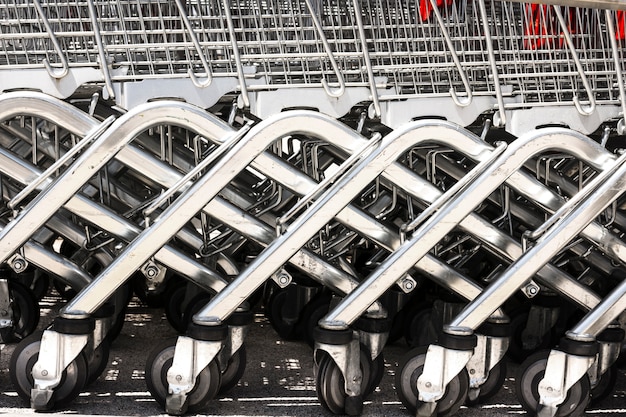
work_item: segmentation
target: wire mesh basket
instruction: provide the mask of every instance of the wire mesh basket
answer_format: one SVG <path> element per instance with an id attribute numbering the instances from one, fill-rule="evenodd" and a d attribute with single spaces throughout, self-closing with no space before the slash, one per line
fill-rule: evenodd
<path id="1" fill-rule="evenodd" d="M 348 2 L 337 0 L 80 0 L 59 2 L 50 0 L 23 1 L 13 0 L 0 4 L 0 71 L 45 68 L 52 78 L 61 79 L 73 68 L 90 68 L 99 71 L 93 82 L 105 82 L 112 93 L 112 84 L 153 79 L 189 79 L 197 89 L 211 87 L 214 77 L 235 80 L 222 90 L 233 89 L 247 98 L 248 91 L 271 91 L 298 88 L 323 88 L 329 101 L 344 95 L 346 88 L 365 88 L 370 91 L 368 99 L 378 107 L 380 102 L 419 98 L 448 98 L 458 107 L 470 106 L 477 95 L 486 98 L 480 111 L 508 111 L 554 105 L 575 107 L 581 115 L 591 115 L 599 103 L 624 108 L 625 12 L 490 0 L 355 0 Z"/>

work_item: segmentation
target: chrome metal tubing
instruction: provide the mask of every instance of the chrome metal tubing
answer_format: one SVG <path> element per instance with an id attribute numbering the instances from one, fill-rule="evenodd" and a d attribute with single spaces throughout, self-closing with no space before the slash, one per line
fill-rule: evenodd
<path id="1" fill-rule="evenodd" d="M 193 318 L 197 324 L 207 324 L 220 323 L 236 309 L 276 267 L 290 257 L 293 250 L 305 244 L 311 234 L 320 229 L 365 188 L 370 183 L 378 177 L 389 165 L 393 164 L 408 147 L 429 141 L 433 141 L 455 147 L 457 142 L 450 140 L 451 132 L 457 129 L 451 124 L 438 121 L 423 121 L 409 124 L 387 136 L 376 149 L 353 167 L 302 214 L 287 227 L 286 231 L 275 240 L 246 268 L 238 276 L 226 289 L 219 294 L 202 310 Z M 361 309 L 362 314 L 370 304 L 380 297 L 375 298 Z M 417 263 L 418 259 L 407 267 L 404 272 Z M 394 282 L 401 278 L 401 273 Z M 346 298 L 351 298 L 352 291 Z M 361 283 L 355 291 L 362 287 Z"/>
<path id="2" fill-rule="evenodd" d="M 135 238 L 141 232 L 140 228 L 106 207 L 102 206 L 81 194 L 76 194 L 64 205 L 65 209 L 86 220 L 127 242 Z M 154 255 L 156 260 L 187 278 L 208 291 L 219 292 L 228 282 L 214 271 L 206 266 L 192 259 L 181 251 L 170 246 L 165 246 Z M 12 155 L 4 149 L 0 148 L 0 172 L 22 183 L 28 183 L 31 178 L 36 178 L 40 174 L 39 170 L 26 162 Z M 60 234 L 67 236 L 67 231 L 58 229 Z M 74 242 L 82 246 L 84 242 L 84 235 L 83 240 Z M 50 227 L 54 216 L 46 224 Z M 49 184 L 53 180 L 48 180 L 43 184 Z"/>
<path id="3" fill-rule="evenodd" d="M 472 302 L 450 323 L 450 327 L 468 328 L 475 329 L 484 321 L 489 309 L 498 305 L 509 296 L 535 273 L 537 269 L 547 262 L 584 229 L 586 225 L 598 215 L 626 190 L 626 164 L 621 164 L 614 174 L 600 185 L 593 193 L 565 215 L 546 232 L 535 243 L 518 261 L 513 264 L 476 299 Z M 623 311 L 623 304 L 626 300 L 623 294 L 623 284 L 616 288 L 617 292 L 622 291 L 619 297 L 615 298 L 615 290 L 588 314 L 583 322 L 583 326 L 576 326 L 576 333 L 597 335 L 601 331 Z"/>
<path id="4" fill-rule="evenodd" d="M 103 294 L 111 294 L 128 278 L 129 272 L 136 269 L 171 238 L 172 234 L 182 228 L 187 221 L 197 213 L 210 201 L 273 142 L 283 137 L 282 133 L 278 135 L 275 127 L 281 120 L 289 125 L 289 133 L 296 134 L 301 132 L 291 120 L 291 113 L 276 116 L 261 127 L 257 126 L 250 131 L 248 138 L 238 143 L 204 175 L 199 179 L 179 197 L 155 220 L 153 225 L 140 234 L 127 248 L 125 252 L 126 256 L 120 256 L 94 280 L 89 289 L 77 295 L 64 309 L 64 314 L 84 312 L 91 313 L 98 308 Z M 309 118 L 320 117 L 314 112 L 305 112 Z M 189 118 L 185 126 L 189 128 Z M 273 272 L 281 265 L 277 265 Z M 98 294 L 97 298 L 91 294 Z"/>
<path id="5" fill-rule="evenodd" d="M 312 136 L 319 136 L 322 130 L 325 138 L 332 137 L 334 142 L 351 134 L 353 138 L 360 136 L 331 119 L 318 113 L 303 111 L 295 111 L 287 114 L 279 115 L 260 124 L 251 130 L 250 136 L 258 134 L 265 137 L 267 147 L 271 142 L 277 138 L 292 134 L 301 133 Z M 274 157 L 266 153 L 260 153 L 265 148 L 261 145 L 257 145 L 263 149 L 255 148 L 254 156 L 249 159 L 254 159 L 253 167 L 264 173 L 264 168 L 275 165 Z M 98 307 L 92 304 L 100 301 L 95 299 L 82 301 L 77 297 L 71 303 L 67 305 L 65 311 L 69 311 L 75 309 L 88 312 Z M 187 117 L 187 127 L 191 123 L 193 127 L 198 133 L 203 134 L 202 130 L 195 129 L 203 124 L 200 118 L 192 123 L 191 115 Z M 110 289 L 107 285 L 94 282 L 93 286 L 97 284 L 107 288 L 107 290 L 113 291 L 116 285 L 121 285 L 123 278 L 119 281 L 114 281 L 116 278 L 106 281 L 113 284 Z M 245 168 L 245 158 L 238 156 L 236 161 L 238 164 L 229 175 L 232 176 L 235 170 Z M 287 187 L 294 186 L 301 184 L 302 180 L 301 176 L 297 177 L 289 176 L 291 177 L 279 177 L 285 178 L 293 182 L 293 184 L 288 184 Z M 211 185 L 216 186 L 218 178 L 223 187 L 228 183 L 228 176 L 214 178 Z M 480 287 L 468 283 L 464 284 L 466 288 L 473 288 L 474 295 L 480 291 Z M 431 262 L 430 271 L 441 270 L 442 266 Z M 149 256 L 150 249 L 144 246 L 145 254 L 133 259 L 136 261 L 143 256 Z M 206 198 L 207 194 L 204 190 L 195 195 L 201 195 Z M 191 209 L 185 207 L 183 213 L 191 212 Z M 169 210 L 173 207 L 178 207 L 176 203 L 181 201 L 179 198 Z M 384 240 L 389 239 L 388 234 L 383 235 Z M 135 250 L 134 243 L 131 249 L 131 246 L 126 250 Z M 239 147 L 233 149 L 232 154 L 238 151 Z M 468 280 L 462 277 L 457 274 L 458 279 Z M 194 204 L 194 211 L 198 204 L 197 200 Z M 178 227 L 172 226 L 172 222 L 168 221 L 170 227 Z M 189 188 L 186 193 L 193 192 Z M 455 126 L 451 130 L 458 130 Z M 150 243 L 159 241 L 154 239 Z M 249 152 L 246 149 L 246 158 Z M 102 272 L 109 274 L 108 270 Z M 118 273 L 117 280 L 121 277 Z M 96 293 L 102 293 L 99 289 Z M 210 174 L 214 175 L 213 169 Z M 294 131 L 294 126 L 298 126 L 295 130 Z M 163 221 L 161 218 L 156 221 Z M 246 146 L 247 143 L 240 146 Z M 196 187 L 198 183 L 192 186 Z M 202 209 L 201 205 L 198 210 Z M 181 221 L 182 217 L 177 220 Z M 319 128 L 323 125 L 323 129 Z M 446 276 L 450 276 L 449 272 Z"/>
<path id="6" fill-rule="evenodd" d="M 539 153 L 551 150 L 566 150 L 582 159 L 585 155 L 587 139 L 572 135 L 569 130 L 553 128 L 532 132 L 519 138 L 475 181 L 448 203 L 436 214 L 430 218 L 406 241 L 404 245 L 393 253 L 354 291 L 323 319 L 320 325 L 332 328 L 338 327 L 343 328 L 352 323 L 363 313 L 362 308 L 378 298 L 400 277 L 448 233 L 463 221 L 471 212 L 520 167 L 526 160 Z M 482 305 L 486 311 L 481 323 L 499 307 L 500 303 L 492 309 L 487 305 Z M 482 297 L 483 292 L 477 299 Z"/>
<path id="7" fill-rule="evenodd" d="M 72 121 L 67 128 L 77 130 L 77 134 L 88 131 L 93 128 L 96 122 L 88 116 L 61 101 L 42 94 L 28 92 L 27 97 L 12 97 L 18 104 L 26 98 L 27 105 L 20 105 L 27 114 L 29 109 L 35 109 L 36 113 L 45 118 L 50 118 L 62 111 L 63 120 Z M 294 170 L 284 161 L 266 152 L 257 158 L 252 166 L 268 176 L 278 178 L 285 182 L 285 186 L 301 194 L 306 194 L 315 183 L 305 175 L 294 175 Z M 305 116 L 299 120 L 294 117 L 293 122 L 314 135 L 321 130 L 327 132 L 332 144 L 342 148 L 348 155 L 366 140 L 352 135 L 352 131 L 330 118 L 318 115 L 313 126 L 306 127 L 306 111 Z M 418 177 L 404 166 L 397 163 L 389 167 L 383 175 L 390 181 L 407 187 L 415 197 L 428 201 L 434 201 L 441 192 L 430 183 Z M 369 237 L 391 250 L 398 247 L 399 238 L 383 230 L 376 230 L 366 216 L 348 207 L 348 213 L 343 212 L 338 215 L 346 226 L 361 230 L 367 230 Z M 520 184 L 515 187 L 530 193 L 543 205 L 558 207 L 559 201 L 552 192 L 531 178 L 527 178 L 517 173 L 513 175 L 512 185 Z M 551 274 L 555 284 L 547 286 L 558 286 L 560 290 L 581 305 L 591 307 L 600 299 L 590 294 L 579 284 L 558 274 Z M 508 258 L 516 259 L 514 245 L 504 243 L 507 238 L 490 224 L 470 215 L 465 223 L 471 219 L 477 224 L 475 234 L 480 237 L 489 236 L 493 242 L 489 245 L 495 250 L 509 253 Z M 466 143 L 463 147 L 465 154 L 476 160 L 481 160 L 481 154 L 489 153 L 490 147 L 479 139 L 457 130 L 452 132 L 457 140 Z M 204 113 L 199 111 L 195 107 L 189 106 L 192 111 L 186 115 L 188 123 L 200 134 L 210 138 L 213 123 L 204 123 Z M 426 270 L 442 270 L 435 260 L 430 266 L 425 266 Z M 165 181 L 169 175 L 165 174 L 161 175 L 153 174 L 155 178 Z M 118 159 L 132 148 L 126 147 L 118 155 Z M 281 128 L 287 134 L 292 126 L 285 126 Z M 221 139 L 213 138 L 217 143 L 221 143 Z M 223 125 L 224 130 L 228 131 L 230 127 Z M 132 162 L 132 157 L 127 159 L 126 163 Z M 493 230 L 488 235 L 484 230 Z M 470 288 L 476 284 L 469 284 Z M 601 161 L 595 165 L 601 165 Z"/>
<path id="8" fill-rule="evenodd" d="M 92 281 L 92 277 L 75 263 L 62 256 L 41 244 L 35 241 L 29 240 L 24 244 L 22 248 L 24 259 L 46 272 L 57 277 L 65 284 L 70 286 L 77 291 L 85 287 Z M 0 229 L 5 226 L 0 223 Z"/>

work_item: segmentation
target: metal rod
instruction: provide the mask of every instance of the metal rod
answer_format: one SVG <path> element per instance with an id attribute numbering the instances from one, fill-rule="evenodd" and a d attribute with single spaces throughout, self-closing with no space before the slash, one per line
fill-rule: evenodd
<path id="1" fill-rule="evenodd" d="M 46 170 L 37 178 L 29 183 L 12 199 L 7 204 L 8 207 L 13 210 L 18 204 L 44 181 L 52 175 L 64 164 L 77 153 L 91 142 L 97 138 L 112 124 L 115 119 L 115 116 L 110 116 L 90 132 L 79 142 L 69 150 Z"/>

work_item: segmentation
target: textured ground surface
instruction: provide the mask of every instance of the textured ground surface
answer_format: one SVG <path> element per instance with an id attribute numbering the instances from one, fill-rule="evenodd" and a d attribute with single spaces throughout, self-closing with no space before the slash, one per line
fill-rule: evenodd
<path id="1" fill-rule="evenodd" d="M 281 341 L 260 313 L 247 338 L 248 358 L 246 371 L 240 383 L 227 396 L 214 401 L 204 414 L 226 416 L 306 416 L 326 414 L 319 404 L 315 391 L 311 349 L 303 343 Z M 128 311 L 126 325 L 111 350 L 107 368 L 100 378 L 86 389 L 84 393 L 65 410 L 58 410 L 57 413 L 80 415 L 148 416 L 161 415 L 163 411 L 147 392 L 144 377 L 145 359 L 150 348 L 161 340 L 175 335 L 174 331 L 170 328 L 161 310 L 147 308 L 134 303 Z M 396 396 L 394 386 L 394 376 L 401 357 L 408 349 L 402 342 L 386 347 L 384 354 L 386 361 L 385 376 L 379 388 L 366 400 L 363 415 L 378 416 L 405 416 L 409 415 Z M 514 367 L 510 368 L 509 376 L 498 395 L 484 405 L 460 409 L 458 417 L 516 415 L 525 414 L 518 404 L 514 394 Z M 0 414 L 29 414 L 33 413 L 17 396 L 10 383 L 8 365 L 13 346 L 8 345 L 0 354 Z M 621 370 L 613 396 L 589 410 L 588 415 L 626 415 L 626 377 Z M 44 298 L 42 326 L 58 307 L 55 299 Z"/>

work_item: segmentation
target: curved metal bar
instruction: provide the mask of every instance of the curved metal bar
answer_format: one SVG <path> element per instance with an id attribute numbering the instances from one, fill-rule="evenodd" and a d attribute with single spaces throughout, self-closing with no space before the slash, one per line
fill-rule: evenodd
<path id="1" fill-rule="evenodd" d="M 493 123 L 495 127 L 504 127 L 507 121 L 506 117 L 504 100 L 497 67 L 495 54 L 489 24 L 489 20 L 486 9 L 485 0 L 479 0 L 479 6 L 483 28 L 491 69 L 491 75 L 493 76 L 494 88 L 495 88 L 498 105 L 498 113 L 499 117 L 494 117 Z"/>
<path id="2" fill-rule="evenodd" d="M 306 6 L 310 12 L 313 23 L 318 34 L 322 42 L 329 59 L 334 72 L 338 80 L 339 86 L 336 90 L 331 89 L 328 83 L 325 79 L 321 80 L 322 85 L 326 92 L 330 97 L 337 98 L 343 95 L 345 91 L 345 81 L 342 73 L 332 52 L 332 49 L 325 35 L 320 21 L 311 4 L 310 0 L 305 0 Z"/>
<path id="3" fill-rule="evenodd" d="M 78 135 L 84 134 L 98 126 L 98 122 L 64 102 L 41 93 L 31 92 L 23 92 L 29 97 L 24 97 L 18 93 L 8 93 L 0 96 L 0 118 L 10 118 L 12 114 L 36 114 L 46 118 L 51 118 L 55 115 L 59 123 L 66 129 Z M 64 207 L 69 210 L 126 241 L 130 241 L 136 237 L 141 230 L 133 224 L 116 220 L 118 215 L 103 207 L 98 207 L 94 202 L 79 194 L 73 197 Z M 225 200 L 219 197 L 205 207 L 204 212 L 226 223 L 239 219 L 230 225 L 240 233 L 264 245 L 268 245 L 275 236 L 273 229 L 231 205 Z M 315 254 L 303 249 L 290 260 L 293 265 L 315 276 L 323 278 L 324 284 L 339 293 L 344 294 L 349 292 L 358 285 L 357 281 L 349 275 L 320 259 Z M 175 184 L 175 180 L 181 176 L 179 172 L 149 156 L 132 145 L 122 149 L 116 157 L 121 162 L 142 172 L 150 172 L 154 179 L 165 187 L 169 187 Z M 218 292 L 225 286 L 224 280 L 206 280 L 213 274 L 205 268 L 191 265 L 186 257 L 166 246 L 155 255 L 155 259 L 192 280 L 202 287 Z M 39 175 L 37 170 L 23 161 L 10 156 L 0 149 L 0 167 L 21 182 L 28 182 Z M 189 120 L 189 126 L 198 129 L 197 133 L 210 138 L 211 123 L 205 113 L 188 104 L 177 103 L 194 111 L 194 116 L 188 113 L 172 111 L 170 112 L 178 121 Z M 379 303 L 375 303 L 368 311 L 371 317 L 386 317 L 385 311 Z M 213 125 L 214 129 L 224 128 L 224 135 L 232 135 L 234 130 L 219 120 L 212 120 L 221 124 Z M 381 241 L 383 231 L 376 235 L 374 226 L 365 226 L 370 233 L 374 232 L 374 240 Z M 349 216 L 354 220 L 363 217 L 357 211 Z M 142 113 L 148 120 L 153 117 L 149 109 Z M 210 139 L 218 143 L 222 140 L 216 136 Z M 383 245 L 388 247 L 390 243 L 383 240 Z M 47 179 L 47 184 L 53 181 Z"/>
<path id="4" fill-rule="evenodd" d="M 93 0 L 88 0 L 88 4 L 89 12 L 97 48 L 98 48 L 98 54 L 100 62 L 100 70 L 102 71 L 108 95 L 111 99 L 116 98 L 110 71 L 108 64 L 109 64 L 104 46 L 104 43 L 100 31 L 96 8 Z"/>
<path id="5" fill-rule="evenodd" d="M 289 256 L 289 248 L 298 247 L 307 242 L 309 236 L 308 232 L 319 229 L 350 203 L 352 199 L 387 167 L 395 162 L 401 153 L 387 152 L 390 140 L 384 139 L 373 152 L 364 157 L 363 161 L 349 169 L 347 173 L 318 199 L 301 215 L 289 225 L 285 232 L 275 240 L 223 291 L 219 294 L 202 310 L 194 318 L 195 322 L 209 325 L 221 322 L 237 308 L 242 297 L 246 297 L 248 293 L 254 287 L 251 283 L 272 270 L 273 266 L 282 264 L 282 257 Z M 422 121 L 412 123 L 400 131 L 405 132 L 410 128 L 420 132 L 420 136 L 424 141 L 434 137 L 457 138 L 462 135 L 455 125 L 440 121 Z M 271 126 L 260 128 L 251 132 L 257 134 L 249 140 L 260 140 L 266 147 L 268 140 L 275 135 L 277 130 L 284 131 L 293 130 L 294 123 L 285 117 L 282 121 L 275 119 Z M 297 124 L 302 130 L 306 125 L 306 130 L 313 130 L 316 125 L 314 115 L 310 115 L 308 120 Z M 211 175 L 220 175 L 217 170 Z M 454 146 L 458 141 L 450 140 Z M 373 155 L 377 155 L 379 159 L 374 159 Z M 362 311 L 366 310 L 369 303 Z"/>
<path id="6" fill-rule="evenodd" d="M 51 185 L 36 196 L 14 220 L 10 222 L 0 234 L 0 258 L 3 262 L 22 245 L 35 230 L 39 228 L 59 209 L 102 167 L 123 147 L 137 135 L 149 127 L 164 123 L 179 124 L 184 124 L 185 116 L 185 110 L 180 111 L 182 103 L 162 101 L 139 106 L 121 117 L 87 149 L 78 157 L 71 169 L 64 172 Z M 148 109 L 154 109 L 154 117 L 147 120 L 142 116 L 142 112 Z M 0 100 L 0 114 L 5 115 L 12 110 L 2 108 L 10 102 Z M 223 122 L 218 121 L 215 133 L 219 134 L 224 133 Z M 205 113 L 203 119 L 207 124 L 211 124 L 211 116 Z M 12 108 L 13 114 L 19 114 L 20 109 Z M 191 106 L 182 106 L 186 109 L 195 109 Z M 198 112 L 202 110 L 195 108 Z"/>
<path id="7" fill-rule="evenodd" d="M 175 0 L 178 9 L 189 36 L 198 54 L 198 55 L 206 74 L 206 80 L 200 80 L 191 67 L 188 71 L 188 74 L 194 85 L 199 88 L 207 88 L 212 82 L 212 72 L 210 67 L 202 50 L 202 47 L 194 31 L 191 23 L 181 0 Z"/>
<path id="8" fill-rule="evenodd" d="M 84 312 L 91 313 L 97 309 L 103 298 L 103 294 L 113 293 L 130 275 L 129 271 L 135 270 L 160 247 L 170 239 L 172 232 L 180 229 L 242 171 L 274 142 L 283 137 L 276 126 L 287 122 L 289 133 L 298 134 L 301 130 L 293 120 L 292 112 L 311 121 L 324 116 L 313 112 L 295 111 L 280 114 L 251 129 L 246 140 L 240 141 L 206 173 L 194 183 L 156 218 L 151 226 L 143 231 L 126 249 L 125 253 L 131 253 L 133 256 L 120 256 L 94 280 L 87 291 L 80 292 L 65 308 L 64 312 Z M 147 120 L 136 120 L 137 117 L 125 118 L 124 122 L 116 123 L 101 138 L 103 146 L 107 139 L 113 141 L 107 147 L 119 147 L 122 143 L 126 143 L 139 132 L 154 124 L 152 117 Z M 257 271 L 253 280 L 249 280 L 246 285 L 247 289 L 254 287 L 252 292 L 270 276 L 276 269 L 268 270 L 279 264 L 275 263 Z M 156 123 L 163 123 L 163 118 L 169 123 L 175 123 L 180 119 L 172 117 L 172 105 L 163 108 L 164 113 L 157 118 Z M 236 304 L 233 310 L 223 312 L 227 314 L 232 313 L 247 296 L 242 289 L 232 302 Z M 77 167 L 93 163 L 86 152 L 76 162 Z M 282 251 L 283 263 L 290 259 L 302 245 L 293 251 Z M 201 124 L 210 115 L 206 114 L 197 120 Z M 192 123 L 189 116 L 184 123 L 188 129 Z M 0 233 L 0 256 L 3 239 Z M 44 191 L 39 196 L 50 194 Z M 97 300 L 92 294 L 98 294 Z M 321 135 L 318 130 L 315 135 Z M 58 181 L 63 180 L 63 174 Z"/>
<path id="9" fill-rule="evenodd" d="M 514 286 L 524 279 L 533 274 L 536 269 L 545 263 L 584 228 L 591 221 L 626 190 L 626 184 L 624 177 L 626 170 L 626 166 L 621 159 L 608 179 L 601 179 L 601 184 L 592 183 L 588 186 L 596 187 L 591 194 L 551 227 L 524 256 L 506 270 L 479 298 L 475 300 L 456 318 L 451 323 L 451 327 L 468 327 L 475 328 L 481 316 L 487 309 L 485 303 L 492 305 L 494 300 L 504 300 L 515 290 Z M 620 313 L 615 311 L 613 316 L 604 318 L 607 322 L 611 322 Z M 597 334 L 601 329 L 596 328 L 592 334 Z"/>
<path id="10" fill-rule="evenodd" d="M 369 55 L 365 32 L 361 8 L 359 0 L 353 0 L 354 13 L 358 28 L 362 52 L 364 59 L 369 80 L 375 117 L 379 117 L 382 115 L 376 82 L 374 76 L 371 59 Z"/>
<path id="11" fill-rule="evenodd" d="M 289 135 L 293 130 L 293 125 L 299 126 L 303 134 L 317 138 L 322 131 L 327 141 L 348 155 L 359 149 L 367 140 L 344 125 L 338 123 L 332 118 L 317 114 L 314 119 L 305 117 L 306 113 L 292 112 L 291 124 L 283 122 L 273 124 L 275 135 Z M 460 226 L 480 238 L 486 237 L 485 230 L 491 230 L 485 243 L 495 254 L 509 260 L 517 259 L 521 254 L 521 246 L 511 238 L 495 229 L 490 223 L 481 221 L 479 217 L 472 214 Z M 283 185 L 302 195 L 307 194 L 313 185 L 308 177 L 303 178 L 288 170 L 283 160 L 264 152 L 254 160 L 251 166 L 265 175 L 280 180 Z M 556 288 L 583 308 L 589 308 L 599 303 L 599 297 L 549 264 L 540 274 L 544 284 L 552 288 Z M 400 164 L 392 164 L 383 174 L 384 179 L 392 183 L 399 184 L 416 198 L 428 202 L 433 202 L 442 192 L 419 177 L 409 172 Z M 443 286 L 454 282 L 454 290 L 467 299 L 472 299 L 480 292 L 481 288 L 445 267 L 436 266 L 436 258 L 428 256 L 421 261 L 427 264 L 415 266 L 437 281 L 442 276 L 430 273 L 435 270 L 442 272 L 448 278 L 438 282 Z M 527 194 L 541 205 L 555 210 L 563 203 L 562 198 L 524 174 L 517 172 L 510 179 L 510 185 L 523 194 Z M 478 162 L 491 154 L 491 147 L 479 138 L 451 123 L 449 136 L 466 156 Z M 618 245 L 602 243 L 608 238 L 603 228 L 594 223 L 584 231 L 595 242 L 600 242 L 601 250 L 617 259 L 626 252 Z M 593 143 L 588 143 L 586 149 L 580 151 L 581 157 L 600 170 L 615 157 Z M 391 252 L 399 247 L 399 237 L 380 230 L 374 230 L 371 226 L 363 227 L 356 226 L 355 230 L 368 230 L 369 237 Z M 354 219 L 360 217 L 360 212 L 349 207 L 338 214 L 338 219 L 349 227 Z M 202 123 L 194 123 L 199 129 Z M 266 123 L 262 122 L 259 127 Z"/>
<path id="12" fill-rule="evenodd" d="M 575 47 L 570 33 L 562 13 L 559 7 L 553 7 L 554 11 L 557 18 L 566 42 L 569 49 L 582 82 L 588 96 L 589 103 L 587 107 L 583 107 L 578 96 L 574 95 L 572 99 L 576 108 L 581 115 L 588 116 L 594 113 L 596 108 L 596 103 L 593 90 L 590 85 Z"/>
<path id="13" fill-rule="evenodd" d="M 587 147 L 584 139 L 567 130 L 555 128 L 532 132 L 515 140 L 500 157 L 474 181 L 452 199 L 443 204 L 439 211 L 423 223 L 406 242 L 402 247 L 395 251 L 354 291 L 345 298 L 320 324 L 330 328 L 344 328 L 355 321 L 362 313 L 362 306 L 367 306 L 370 300 L 376 300 L 404 273 L 413 265 L 430 251 L 432 247 L 473 211 L 475 207 L 483 201 L 521 166 L 527 160 L 541 152 L 558 149 L 579 156 L 585 153 L 577 150 Z M 425 134 L 424 128 L 411 131 L 394 132 L 384 146 L 387 154 L 398 156 L 408 147 L 420 141 Z M 483 322 L 499 307 L 499 303 L 481 304 L 474 300 L 471 305 L 476 305 L 484 310 L 479 320 L 468 323 L 463 322 L 464 326 L 474 329 Z M 444 143 L 448 146 L 449 137 L 444 139 L 441 132 L 428 135 L 429 139 Z M 361 169 L 367 169 L 367 163 L 378 164 L 378 162 L 365 160 Z M 509 297 L 502 296 L 498 300 L 504 300 Z M 520 287 L 519 283 L 513 291 Z"/>
<path id="14" fill-rule="evenodd" d="M 52 175 L 71 158 L 101 134 L 108 128 L 115 118 L 114 116 L 109 116 L 100 125 L 90 132 L 81 140 L 67 152 L 49 167 L 36 179 L 30 182 L 14 197 L 6 204 L 11 210 L 15 209 L 18 204 L 44 181 Z"/>
<path id="15" fill-rule="evenodd" d="M 68 123 L 67 129 L 78 135 L 83 135 L 98 123 L 93 119 L 62 101 L 40 93 L 22 92 L 3 94 L 0 98 L 0 119 L 34 111 L 38 116 L 52 120 L 59 120 L 59 114 L 63 114 L 62 120 Z M 331 118 L 318 114 L 314 119 L 303 117 L 308 113 L 292 112 L 291 123 L 274 124 L 276 135 L 287 134 L 293 130 L 293 126 L 299 126 L 304 134 L 315 137 L 323 131 L 328 141 L 350 155 L 367 140 Z M 187 127 L 218 143 L 232 133 L 232 129 L 222 121 L 213 119 L 207 120 L 206 113 L 193 106 L 178 102 L 177 111 L 172 110 L 171 115 L 178 120 L 184 120 Z M 276 156 L 265 153 L 256 158 L 251 166 L 268 176 L 281 179 L 285 186 L 302 195 L 307 194 L 313 185 L 311 179 L 289 173 L 287 164 Z M 433 201 L 442 192 L 411 174 L 402 165 L 394 164 L 387 169 L 383 175 L 387 180 L 410 188 L 415 197 L 426 201 Z M 592 306 L 598 303 L 598 298 L 569 278 L 562 276 L 548 264 L 545 276 L 549 286 L 557 288 L 581 306 Z M 360 221 L 366 219 L 361 213 L 348 207 L 348 211 L 340 213 L 341 221 L 350 227 L 356 226 L 356 230 L 367 230 L 370 237 L 389 250 L 394 251 L 399 246 L 399 237 Z M 517 173 L 512 176 L 510 185 L 519 190 L 528 192 L 544 207 L 556 209 L 563 201 L 532 179 Z M 490 153 L 490 147 L 478 138 L 456 127 L 449 134 L 468 157 L 478 161 Z M 474 298 L 482 289 L 471 282 L 464 281 L 462 276 L 452 278 L 451 271 L 442 272 L 446 278 L 440 284 L 455 282 L 455 290 L 468 299 Z M 521 252 L 519 245 L 502 235 L 498 240 L 489 243 L 499 256 L 509 259 L 516 259 Z M 467 225 L 467 231 L 484 237 L 484 231 L 493 227 L 488 223 L 481 222 L 471 214 L 461 226 Z M 585 156 L 592 166 L 600 167 L 611 160 L 612 156 L 603 151 L 604 157 L 595 155 L 603 149 L 588 149 Z M 592 240 L 598 241 L 607 237 L 602 228 L 592 225 L 585 230 Z M 437 259 L 427 257 L 422 260 L 431 262 L 424 271 L 446 271 L 446 266 L 435 266 Z M 605 244 L 601 250 L 618 257 L 622 251 Z M 129 164 L 136 159 L 130 154 L 124 163 Z M 119 155 L 125 155 L 132 148 L 124 148 Z M 170 177 L 158 177 L 166 184 Z M 221 128 L 223 134 L 214 134 Z M 438 275 L 428 274 L 438 280 Z"/>
<path id="16" fill-rule="evenodd" d="M 106 207 L 102 206 L 81 194 L 76 194 L 64 205 L 65 209 L 117 237 L 128 242 L 135 238 L 141 232 L 140 228 Z M 215 272 L 204 265 L 193 260 L 178 250 L 169 246 L 165 246 L 153 257 L 159 262 L 189 279 L 208 291 L 218 292 L 228 283 Z M 0 147 L 0 171 L 19 182 L 26 183 L 32 178 L 37 178 L 41 172 L 35 167 L 16 157 Z M 55 227 L 55 217 L 46 222 L 46 226 L 63 236 L 68 238 L 68 225 L 63 225 L 63 228 Z M 70 240 L 81 246 L 85 237 L 81 231 L 82 239 L 79 240 L 70 235 Z M 51 183 L 52 179 L 48 179 L 40 188 Z"/>
<path id="17" fill-rule="evenodd" d="M 57 80 L 64 77 L 69 73 L 69 65 L 66 57 L 63 52 L 63 51 L 47 18 L 41 5 L 40 0 L 32 0 L 35 6 L 41 20 L 48 34 L 58 56 L 61 61 L 62 68 L 53 68 L 47 59 L 43 59 L 42 61 L 49 75 Z"/>
<path id="18" fill-rule="evenodd" d="M 231 13 L 229 0 L 223 0 L 224 4 L 224 13 L 227 20 L 229 34 L 233 50 L 233 55 L 235 59 L 240 86 L 242 103 L 244 107 L 248 108 L 250 104 L 249 96 L 242 62 L 237 43 L 235 30 L 234 29 L 234 25 Z"/>
<path id="19" fill-rule="evenodd" d="M 467 107 L 472 103 L 473 96 L 467 75 L 463 69 L 451 38 L 445 26 L 445 23 L 442 17 L 437 4 L 437 0 L 430 0 L 433 14 L 434 14 L 439 25 L 450 54 L 459 73 L 467 95 L 464 99 L 460 99 L 454 87 L 450 87 L 450 93 L 453 100 L 456 105 L 462 107 Z"/>

